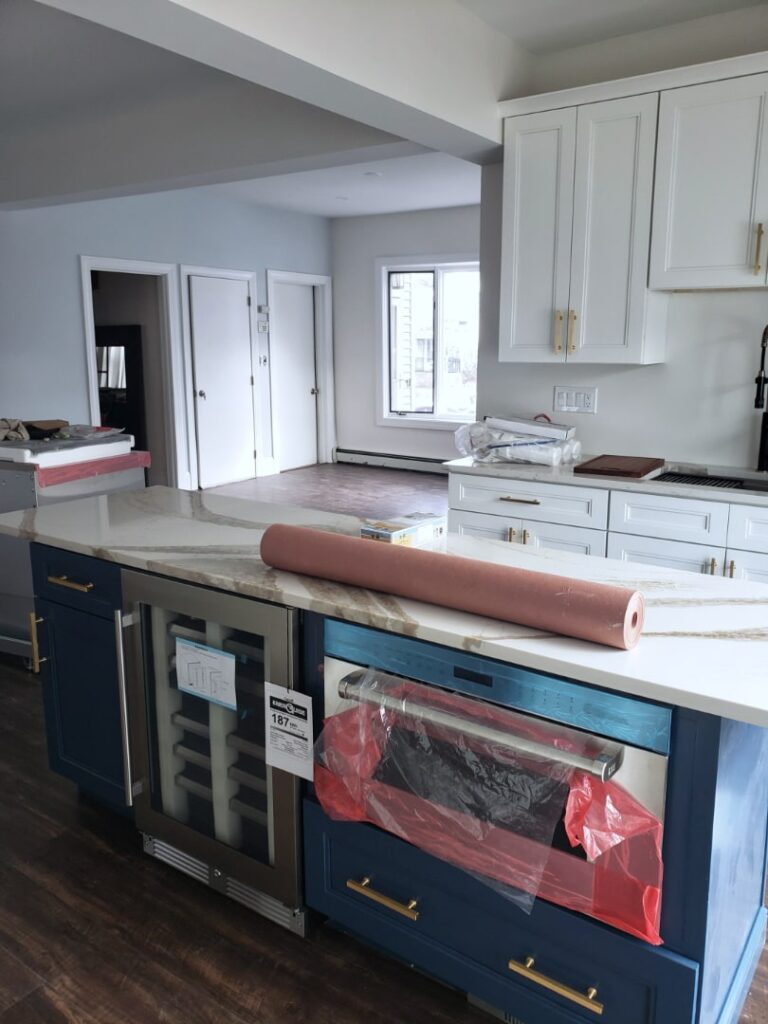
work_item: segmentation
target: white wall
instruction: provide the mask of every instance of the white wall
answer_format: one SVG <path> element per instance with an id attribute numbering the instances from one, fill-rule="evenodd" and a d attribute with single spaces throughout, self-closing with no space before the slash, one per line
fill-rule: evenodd
<path id="1" fill-rule="evenodd" d="M 266 268 L 330 274 L 329 224 L 327 219 L 249 205 L 200 189 L 0 213 L 0 415 L 24 418 L 65 418 L 72 422 L 86 422 L 89 417 L 79 255 L 112 257 L 253 271 L 257 274 L 258 301 L 266 301 Z"/>
<path id="2" fill-rule="evenodd" d="M 645 367 L 559 367 L 499 363 L 497 354 L 501 205 L 501 166 L 484 167 L 481 232 L 481 339 L 478 372 L 478 413 L 482 415 L 516 412 L 525 414 L 552 413 L 553 385 L 597 385 L 599 391 L 596 415 L 557 415 L 557 419 L 574 424 L 587 452 L 643 455 L 731 466 L 756 465 L 760 414 L 753 409 L 754 379 L 758 368 L 760 336 L 768 317 L 768 290 L 676 293 L 671 296 L 668 326 L 668 351 L 666 363 Z"/>
<path id="3" fill-rule="evenodd" d="M 96 326 L 138 325 L 141 329 L 141 341 L 144 407 L 147 447 L 152 457 L 152 464 L 148 472 L 149 485 L 165 484 L 169 483 L 165 430 L 161 340 L 161 311 L 158 278 L 146 275 L 109 272 L 101 271 L 98 276 L 98 287 L 93 289 L 94 322 Z"/>
<path id="4" fill-rule="evenodd" d="M 768 7 L 764 2 L 754 6 L 707 16 L 660 28 L 614 38 L 537 57 L 531 64 L 531 71 L 523 93 L 532 94 L 615 79 L 748 54 L 768 49 Z"/>
<path id="5" fill-rule="evenodd" d="M 451 431 L 376 425 L 376 355 L 381 341 L 376 335 L 376 284 L 375 262 L 378 258 L 466 254 L 479 252 L 479 207 L 472 206 L 401 214 L 345 218 L 332 221 L 334 296 L 334 321 L 337 428 L 337 445 L 342 448 L 447 459 L 456 455 Z"/>

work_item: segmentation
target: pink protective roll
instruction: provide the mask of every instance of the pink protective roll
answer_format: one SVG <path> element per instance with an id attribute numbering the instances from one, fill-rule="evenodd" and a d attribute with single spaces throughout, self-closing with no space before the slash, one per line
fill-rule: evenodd
<path id="1" fill-rule="evenodd" d="M 261 560 L 274 568 L 317 577 L 531 627 L 627 650 L 636 646 L 643 626 L 644 606 L 643 595 L 630 589 L 516 568 L 430 551 L 388 544 L 301 527 L 277 524 L 266 529 L 261 542 Z"/>

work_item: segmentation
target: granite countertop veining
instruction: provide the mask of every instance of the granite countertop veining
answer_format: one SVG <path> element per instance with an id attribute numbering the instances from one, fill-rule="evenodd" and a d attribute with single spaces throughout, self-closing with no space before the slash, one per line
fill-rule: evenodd
<path id="1" fill-rule="evenodd" d="M 356 622 L 633 694 L 768 727 L 768 587 L 761 584 L 704 576 L 656 567 L 449 535 L 445 547 L 450 554 L 636 588 L 644 592 L 647 608 L 645 630 L 636 650 L 624 652 L 515 625 L 322 580 L 276 571 L 259 560 L 260 537 L 272 522 L 292 523 L 353 535 L 360 529 L 358 518 L 293 507 L 152 486 L 146 490 L 103 495 L 0 516 L 0 534 L 15 536 L 94 556 L 142 570 Z"/>
<path id="2" fill-rule="evenodd" d="M 746 474 L 756 479 L 764 478 L 765 491 L 750 491 L 748 480 L 744 485 L 745 489 L 695 485 L 659 480 L 655 476 L 639 479 L 573 473 L 573 463 L 556 467 L 523 463 L 490 463 L 474 462 L 470 456 L 446 462 L 448 472 L 537 483 L 560 484 L 575 486 L 666 495 L 703 501 L 714 501 L 741 505 L 768 506 L 768 475 L 729 467 L 709 467 L 687 463 L 668 463 L 665 470 L 679 473 L 698 474 L 726 477 Z M 595 456 L 583 454 L 578 463 L 584 463 Z"/>

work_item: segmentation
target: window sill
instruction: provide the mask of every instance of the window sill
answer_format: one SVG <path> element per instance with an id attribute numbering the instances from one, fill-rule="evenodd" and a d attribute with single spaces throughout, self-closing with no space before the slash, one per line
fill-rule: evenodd
<path id="1" fill-rule="evenodd" d="M 424 416 L 420 417 L 415 415 L 378 415 L 377 420 L 377 425 L 387 427 L 391 426 L 405 428 L 425 429 L 439 431 L 453 432 L 461 426 L 474 422 L 473 418 L 458 420 L 448 420 Z"/>

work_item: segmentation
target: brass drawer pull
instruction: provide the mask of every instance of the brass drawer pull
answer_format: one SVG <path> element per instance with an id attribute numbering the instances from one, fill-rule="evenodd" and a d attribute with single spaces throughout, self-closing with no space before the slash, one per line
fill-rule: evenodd
<path id="1" fill-rule="evenodd" d="M 541 505 L 541 500 L 537 498 L 530 499 L 528 498 L 521 498 L 510 495 L 505 496 L 501 496 L 498 500 L 509 503 L 513 503 L 529 505 Z"/>
<path id="2" fill-rule="evenodd" d="M 91 582 L 85 583 L 79 583 L 71 580 L 65 575 L 59 576 L 47 576 L 47 583 L 63 587 L 83 593 L 87 593 L 94 589 L 95 584 Z"/>
<path id="3" fill-rule="evenodd" d="M 419 914 L 417 910 L 417 900 L 412 899 L 406 904 L 397 901 L 375 890 L 370 887 L 370 878 L 366 876 L 359 881 L 352 879 L 347 880 L 346 884 L 347 888 L 413 921 L 418 920 Z"/>
<path id="4" fill-rule="evenodd" d="M 32 671 L 36 675 L 40 673 L 40 665 L 49 659 L 46 657 L 40 657 L 39 648 L 39 643 L 37 631 L 37 625 L 43 621 L 42 617 L 37 617 L 35 611 L 29 613 Z"/>
<path id="5" fill-rule="evenodd" d="M 713 576 L 715 575 L 717 570 L 718 564 L 716 558 L 711 558 L 709 565 L 709 574 Z"/>
<path id="6" fill-rule="evenodd" d="M 507 533 L 507 541 L 511 543 L 514 542 L 516 535 L 516 529 L 512 527 L 509 527 Z"/>
<path id="7" fill-rule="evenodd" d="M 561 310 L 556 310 L 555 313 L 554 338 L 554 350 L 556 354 L 560 354 L 563 350 L 562 339 L 564 316 Z"/>
<path id="8" fill-rule="evenodd" d="M 735 560 L 730 560 L 728 568 L 728 572 L 729 578 L 733 579 L 735 574 Z"/>
<path id="9" fill-rule="evenodd" d="M 756 229 L 756 242 L 755 261 L 753 267 L 753 272 L 756 276 L 760 274 L 762 268 L 761 265 L 761 252 L 764 233 L 764 226 L 762 223 L 758 223 Z"/>
<path id="10" fill-rule="evenodd" d="M 588 988 L 585 993 L 565 985 L 550 978 L 534 969 L 535 962 L 533 957 L 527 956 L 521 964 L 513 959 L 509 961 L 508 966 L 511 971 L 556 994 L 598 1015 L 603 1015 L 604 1005 L 597 1001 L 597 989 L 593 987 Z"/>
<path id="11" fill-rule="evenodd" d="M 573 310 L 568 310 L 567 350 L 569 353 L 573 353 L 578 349 L 574 341 L 573 336 L 574 329 L 577 318 L 577 313 Z"/>
<path id="12" fill-rule="evenodd" d="M 530 537 L 530 533 L 527 529 L 523 529 L 523 544 L 526 545 L 528 544 Z"/>

